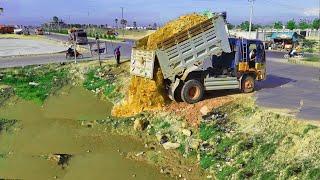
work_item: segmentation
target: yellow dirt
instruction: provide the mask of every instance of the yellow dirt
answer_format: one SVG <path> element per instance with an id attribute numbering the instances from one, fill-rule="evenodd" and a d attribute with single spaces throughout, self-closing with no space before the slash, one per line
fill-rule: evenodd
<path id="1" fill-rule="evenodd" d="M 196 25 L 208 19 L 206 16 L 201 15 L 193 13 L 194 14 L 183 15 L 185 16 L 180 16 L 178 19 L 171 21 L 161 28 L 154 33 L 142 39 L 137 42 L 136 47 L 139 49 L 151 50 L 155 50 L 157 48 L 157 44 L 170 37 L 180 32 L 188 29 L 195 25 Z"/>
<path id="2" fill-rule="evenodd" d="M 162 72 L 158 70 L 154 79 L 154 80 L 149 79 L 135 76 L 132 76 L 128 92 L 127 99 L 123 104 L 114 107 L 112 111 L 112 115 L 118 117 L 128 117 L 133 116 L 144 111 L 154 110 L 158 110 L 162 108 L 165 104 L 167 98 L 164 89 L 163 77 Z"/>
<path id="3" fill-rule="evenodd" d="M 164 107 L 167 97 L 166 93 L 164 91 L 164 87 L 163 76 L 159 68 L 156 74 L 154 80 L 144 78 L 135 76 L 132 77 L 131 80 L 127 97 L 127 100 L 122 104 L 114 107 L 112 113 L 113 116 L 122 117 L 128 117 L 133 116 L 144 111 L 154 110 L 158 110 Z M 182 16 L 175 20 L 170 22 L 163 27 L 152 34 L 140 40 L 136 44 L 136 48 L 140 49 L 149 50 L 154 50 L 157 48 L 157 44 L 179 32 L 186 30 L 195 25 L 207 20 L 207 17 L 201 15 L 195 14 L 190 14 L 188 15 Z"/>

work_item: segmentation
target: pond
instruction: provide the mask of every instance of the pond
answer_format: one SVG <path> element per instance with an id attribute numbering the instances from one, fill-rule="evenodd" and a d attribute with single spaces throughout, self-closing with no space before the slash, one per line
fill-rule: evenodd
<path id="1" fill-rule="evenodd" d="M 82 126 L 79 120 L 94 120 L 103 119 L 110 114 L 113 105 L 109 102 L 100 100 L 92 93 L 79 87 L 65 87 L 55 95 L 50 97 L 42 106 L 29 101 L 19 100 L 11 100 L 5 106 L 0 108 L 0 118 L 11 119 L 15 119 L 19 121 L 16 129 L 8 132 L 2 132 L 0 135 L 0 154 L 8 154 L 4 157 L 0 157 L 0 178 L 11 179 L 112 179 L 167 179 L 156 168 L 143 163 L 130 160 L 121 155 L 122 152 L 140 152 L 144 150 L 143 144 L 133 138 L 113 135 L 94 127 L 90 128 Z M 50 160 L 59 157 L 58 162 Z"/>

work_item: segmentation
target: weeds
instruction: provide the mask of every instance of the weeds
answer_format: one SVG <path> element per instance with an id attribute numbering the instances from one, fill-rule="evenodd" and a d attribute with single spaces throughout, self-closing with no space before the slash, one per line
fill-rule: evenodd
<path id="1" fill-rule="evenodd" d="M 49 95 L 59 89 L 67 83 L 68 79 L 68 72 L 64 69 L 60 69 L 56 67 L 46 66 L 42 66 L 40 67 L 27 67 L 7 70 L 3 72 L 3 77 L 0 81 L 1 84 L 12 86 L 17 96 L 26 100 L 31 100 L 41 104 Z"/>
<path id="2" fill-rule="evenodd" d="M 10 120 L 4 119 L 0 119 L 0 132 L 3 131 L 10 131 L 10 130 L 17 122 L 17 120 Z"/>
<path id="3" fill-rule="evenodd" d="M 304 179 L 319 179 L 320 174 L 317 168 L 320 166 L 320 139 L 319 127 L 296 121 L 287 117 L 259 109 L 254 104 L 252 100 L 247 100 L 241 99 L 235 102 L 220 108 L 217 112 L 221 113 L 223 112 L 227 114 L 224 119 L 216 119 L 217 115 L 214 115 L 203 121 L 200 126 L 200 138 L 209 144 L 206 148 L 202 148 L 200 154 L 200 164 L 202 168 L 211 173 L 218 179 L 289 179 L 293 178 Z"/>

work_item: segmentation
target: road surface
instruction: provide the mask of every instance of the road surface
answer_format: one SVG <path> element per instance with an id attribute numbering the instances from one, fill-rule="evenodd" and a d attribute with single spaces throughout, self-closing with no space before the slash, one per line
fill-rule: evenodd
<path id="1" fill-rule="evenodd" d="M 260 82 L 259 81 L 256 94 L 257 98 L 257 104 L 268 107 L 284 109 L 288 109 L 289 110 L 300 119 L 316 120 L 320 120 L 320 69 L 318 68 L 304 66 L 285 63 L 283 63 L 284 59 L 273 58 L 277 56 L 266 53 L 269 60 L 267 67 L 268 69 L 268 77 L 266 81 Z"/>
<path id="2" fill-rule="evenodd" d="M 257 99 L 257 104 L 262 106 L 280 109 L 286 109 L 290 110 L 292 114 L 296 115 L 299 119 L 316 120 L 320 120 L 320 72 L 319 68 L 307 67 L 305 66 L 288 64 L 283 58 L 284 52 L 267 52 L 268 70 L 268 77 L 266 81 L 258 82 L 256 95 Z M 0 58 L 0 68 L 9 67 L 23 66 L 37 64 L 57 63 L 73 60 L 65 60 L 64 54 L 60 54 L 33 56 L 29 56 L 5 58 Z M 112 42 L 108 42 L 108 47 L 112 48 L 120 45 L 123 47 L 122 52 L 124 56 L 130 57 L 132 45 L 132 43 Z M 49 38 L 62 41 L 66 40 L 66 36 L 56 35 L 50 35 Z M 92 59 L 89 54 L 86 54 L 82 60 L 90 60 Z M 113 51 L 109 51 L 107 57 L 113 57 Z"/>

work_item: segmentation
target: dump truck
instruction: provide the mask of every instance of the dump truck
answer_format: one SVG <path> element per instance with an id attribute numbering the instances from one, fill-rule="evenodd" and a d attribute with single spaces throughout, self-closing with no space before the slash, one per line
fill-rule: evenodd
<path id="1" fill-rule="evenodd" d="M 84 29 L 74 28 L 72 28 L 68 30 L 69 37 L 69 41 L 74 41 L 77 43 L 75 44 L 83 45 L 87 45 L 88 43 L 88 39 L 87 34 Z"/>
<path id="2" fill-rule="evenodd" d="M 260 81 L 266 79 L 266 62 L 264 46 L 262 42 L 258 40 L 254 40 L 231 38 L 228 37 L 226 23 L 222 16 L 214 16 L 214 17 L 165 39 L 157 44 L 156 50 L 148 50 L 136 48 L 132 48 L 131 67 L 131 75 L 153 79 L 157 71 L 160 69 L 163 75 L 167 93 L 170 99 L 177 101 L 181 100 L 191 104 L 199 102 L 203 99 L 205 91 L 219 90 L 238 89 L 245 93 L 250 93 L 254 91 L 256 80 Z"/>
<path id="3" fill-rule="evenodd" d="M 42 28 L 36 28 L 35 30 L 35 34 L 38 35 L 44 35 L 44 29 Z"/>

